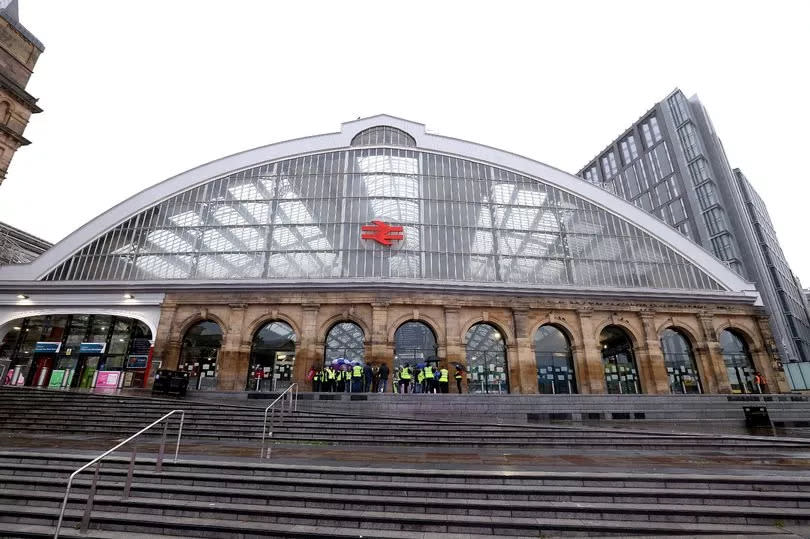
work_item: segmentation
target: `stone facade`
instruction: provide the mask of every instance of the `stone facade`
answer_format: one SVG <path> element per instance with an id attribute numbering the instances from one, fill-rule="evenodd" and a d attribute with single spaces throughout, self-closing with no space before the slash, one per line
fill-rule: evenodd
<path id="1" fill-rule="evenodd" d="M 511 393 L 537 393 L 537 370 L 534 349 L 534 334 L 543 324 L 553 324 L 566 334 L 571 345 L 578 392 L 583 394 L 607 392 L 598 336 L 609 325 L 619 326 L 630 336 L 639 371 L 641 391 L 647 394 L 670 393 L 659 337 L 666 328 L 678 329 L 690 341 L 705 393 L 729 393 L 730 387 L 717 336 L 723 329 L 732 328 L 746 340 L 754 365 L 768 380 L 771 391 L 789 391 L 782 371 L 774 356 L 775 348 L 767 320 L 760 308 L 745 305 L 701 304 L 546 298 L 541 297 L 443 294 L 435 292 L 401 293 L 323 292 L 301 293 L 171 293 L 166 295 L 155 343 L 155 356 L 167 368 L 177 367 L 184 333 L 197 322 L 208 319 L 220 325 L 224 335 L 218 362 L 217 387 L 222 390 L 241 390 L 245 388 L 253 336 L 265 324 L 276 319 L 290 324 L 297 336 L 294 382 L 304 383 L 309 367 L 323 364 L 325 335 L 336 322 L 353 321 L 363 329 L 366 361 L 393 365 L 395 329 L 411 319 L 429 324 L 436 336 L 439 360 L 466 363 L 465 338 L 468 328 L 482 321 L 497 327 L 504 337 Z"/>
<path id="2" fill-rule="evenodd" d="M 44 48 L 42 44 L 20 24 L 17 18 L 16 6 L 0 10 L 0 184 L 6 176 L 11 159 L 18 148 L 30 143 L 22 136 L 32 114 L 41 112 L 36 99 L 24 90 L 33 72 L 34 67 Z"/>

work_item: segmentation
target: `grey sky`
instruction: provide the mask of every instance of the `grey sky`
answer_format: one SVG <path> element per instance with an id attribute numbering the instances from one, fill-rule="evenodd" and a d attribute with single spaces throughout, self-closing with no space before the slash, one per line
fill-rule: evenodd
<path id="1" fill-rule="evenodd" d="M 788 260 L 805 285 L 810 285 L 810 251 L 805 240 L 810 176 L 806 162 L 810 116 L 810 1 L 558 2 L 408 2 L 108 1 L 21 0 L 20 19 L 47 46 L 28 88 L 45 111 L 33 117 L 25 136 L 34 143 L 18 152 L 0 192 L 0 220 L 56 242 L 99 213 L 152 184 L 207 161 L 245 149 L 307 135 L 337 131 L 341 122 L 382 112 L 425 123 L 430 131 L 502 148 L 574 172 L 676 85 L 688 95 L 698 94 L 710 113 L 733 166 L 741 168 L 767 203 Z"/>

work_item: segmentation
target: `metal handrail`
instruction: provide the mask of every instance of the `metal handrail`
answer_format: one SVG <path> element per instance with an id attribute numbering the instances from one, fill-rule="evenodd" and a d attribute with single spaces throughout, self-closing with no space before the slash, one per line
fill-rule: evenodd
<path id="1" fill-rule="evenodd" d="M 181 410 L 173 410 L 162 417 L 76 470 L 69 477 L 64 497 L 54 535 L 54 539 L 58 539 L 61 527 L 68 502 L 73 480 L 78 474 L 95 464 L 96 466 L 86 507 L 81 521 L 80 533 L 85 533 L 89 525 L 90 515 L 93 505 L 93 500 L 100 471 L 102 459 L 176 413 L 181 413 L 174 459 L 175 464 L 177 462 L 185 412 Z M 131 485 L 137 448 L 133 445 L 126 483 L 124 490 L 124 500 L 128 497 Z M 168 420 L 164 426 L 159 452 L 156 461 L 156 471 L 161 472 L 168 426 Z"/>
<path id="2" fill-rule="evenodd" d="M 298 383 L 293 383 L 287 388 L 269 405 L 265 408 L 261 448 L 260 451 L 260 458 L 270 458 L 272 447 L 269 443 L 265 454 L 265 443 L 268 436 L 267 424 L 268 414 L 272 409 L 270 424 L 269 438 L 272 438 L 273 431 L 275 420 L 275 404 L 282 402 L 279 408 L 280 412 L 281 423 L 283 423 L 284 417 L 284 410 L 285 398 L 289 401 L 288 408 L 290 412 L 297 411 L 298 391 Z"/>

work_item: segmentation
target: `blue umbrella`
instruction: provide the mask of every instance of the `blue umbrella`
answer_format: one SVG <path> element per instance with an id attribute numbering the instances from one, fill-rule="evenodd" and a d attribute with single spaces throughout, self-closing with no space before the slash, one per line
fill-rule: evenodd
<path id="1" fill-rule="evenodd" d="M 421 362 L 416 364 L 416 368 L 421 368 L 419 369 L 425 368 L 426 364 L 423 362 Z"/>

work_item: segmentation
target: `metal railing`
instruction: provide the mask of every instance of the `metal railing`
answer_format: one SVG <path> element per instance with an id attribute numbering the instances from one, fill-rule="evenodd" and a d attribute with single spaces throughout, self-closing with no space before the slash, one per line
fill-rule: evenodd
<path id="1" fill-rule="evenodd" d="M 271 454 L 273 429 L 275 425 L 275 417 L 277 408 L 280 412 L 280 424 L 283 424 L 285 412 L 285 400 L 287 403 L 286 405 L 289 412 L 297 411 L 298 389 L 298 384 L 294 383 L 287 388 L 269 405 L 265 408 L 262 440 L 260 454 L 260 458 L 270 458 Z M 268 424 L 268 413 L 270 413 L 270 428 L 269 433 L 267 428 Z M 272 439 L 268 445 L 265 453 L 266 438 Z M 276 405 L 280 403 L 278 407 Z"/>
<path id="2" fill-rule="evenodd" d="M 96 465 L 88 496 L 87 502 L 80 526 L 80 534 L 86 533 L 88 528 L 101 467 L 101 460 L 158 424 L 165 421 L 159 450 L 156 462 L 156 472 L 161 472 L 168 427 L 168 418 L 177 413 L 181 413 L 175 452 L 174 462 L 177 462 L 185 412 L 181 410 L 173 410 L 162 417 L 76 470 L 69 477 L 64 497 L 54 535 L 54 539 L 58 539 L 64 516 L 66 510 L 73 481 L 76 476 L 94 464 Z M 133 444 L 123 496 L 123 500 L 129 496 L 133 476 L 137 445 Z"/>

